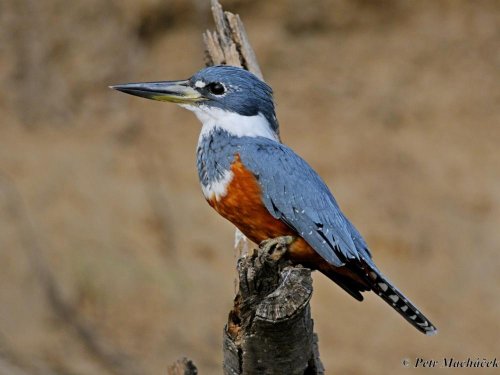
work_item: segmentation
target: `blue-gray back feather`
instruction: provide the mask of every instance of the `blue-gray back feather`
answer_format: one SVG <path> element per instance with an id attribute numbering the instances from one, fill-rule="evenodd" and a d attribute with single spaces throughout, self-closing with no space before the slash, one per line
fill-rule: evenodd
<path id="1" fill-rule="evenodd" d="M 371 264 L 371 256 L 363 238 L 341 211 L 335 199 L 326 185 L 316 172 L 300 157 L 289 148 L 284 145 L 262 137 L 252 138 L 243 137 L 240 141 L 239 153 L 243 163 L 257 178 L 262 189 L 263 201 L 266 207 L 275 218 L 284 221 L 311 245 L 326 261 L 335 266 L 342 266 L 349 260 L 358 260 L 362 258 Z"/>
<path id="2" fill-rule="evenodd" d="M 263 203 L 272 216 L 284 222 L 292 228 L 312 246 L 326 261 L 335 266 L 342 266 L 349 260 L 357 260 L 361 258 L 374 267 L 369 250 L 363 238 L 341 211 L 333 195 L 318 174 L 300 157 L 285 145 L 263 137 L 234 137 L 223 130 L 217 129 L 199 144 L 197 161 L 200 180 L 202 184 L 207 185 L 212 181 L 220 179 L 224 172 L 230 168 L 236 154 L 240 155 L 241 160 L 245 167 L 254 174 L 261 187 Z"/>
<path id="3" fill-rule="evenodd" d="M 287 146 L 263 137 L 233 137 L 223 130 L 218 129 L 200 144 L 198 150 L 198 168 L 202 185 L 221 178 L 222 172 L 230 168 L 236 154 L 240 156 L 243 165 L 255 175 L 261 187 L 263 202 L 272 216 L 286 223 L 311 245 L 318 254 L 331 264 L 338 267 L 346 265 L 352 269 L 366 281 L 371 289 L 415 327 L 422 332 L 429 335 L 436 333 L 436 328 L 378 269 L 373 262 L 367 246 L 362 236 L 341 211 L 335 199 L 326 185 L 313 169 Z M 356 299 L 363 300 L 359 292 L 367 289 L 347 283 L 340 277 L 335 277 L 329 276 Z"/>

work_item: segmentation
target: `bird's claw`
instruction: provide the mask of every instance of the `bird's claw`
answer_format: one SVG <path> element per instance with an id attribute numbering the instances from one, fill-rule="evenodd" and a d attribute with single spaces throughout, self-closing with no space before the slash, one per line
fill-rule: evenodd
<path id="1" fill-rule="evenodd" d="M 282 258 L 287 251 L 290 244 L 292 244 L 295 239 L 293 236 L 282 236 L 260 242 L 260 247 L 268 259 L 273 261 L 277 261 Z"/>

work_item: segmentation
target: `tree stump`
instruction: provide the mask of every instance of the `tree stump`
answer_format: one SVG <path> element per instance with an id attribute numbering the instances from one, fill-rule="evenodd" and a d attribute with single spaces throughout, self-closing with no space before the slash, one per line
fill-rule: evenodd
<path id="1" fill-rule="evenodd" d="M 285 257 L 289 244 L 293 241 L 293 237 L 281 237 L 263 242 L 257 250 L 238 261 L 239 290 L 235 298 L 233 309 L 230 313 L 228 323 L 224 330 L 224 374 L 230 375 L 243 374 L 323 374 L 324 370 L 320 361 L 316 336 L 313 331 L 313 322 L 310 311 L 310 299 L 313 291 L 311 273 L 309 269 L 299 266 L 293 266 Z"/>

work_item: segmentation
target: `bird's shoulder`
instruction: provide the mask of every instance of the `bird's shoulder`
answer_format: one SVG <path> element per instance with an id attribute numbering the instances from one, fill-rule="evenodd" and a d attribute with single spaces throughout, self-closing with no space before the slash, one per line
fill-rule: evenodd
<path id="1" fill-rule="evenodd" d="M 275 183 L 282 184 L 293 182 L 289 185 L 295 187 L 295 189 L 304 188 L 321 192 L 323 197 L 336 206 L 338 205 L 332 194 L 325 183 L 315 170 L 300 156 L 292 149 L 286 145 L 273 140 L 261 137 L 244 139 L 237 150 L 242 162 L 260 181 L 270 179 Z"/>

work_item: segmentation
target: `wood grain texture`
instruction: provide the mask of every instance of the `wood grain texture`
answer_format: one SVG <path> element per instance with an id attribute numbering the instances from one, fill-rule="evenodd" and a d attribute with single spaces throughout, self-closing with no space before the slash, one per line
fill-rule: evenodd
<path id="1" fill-rule="evenodd" d="M 224 64 L 225 65 L 231 65 L 247 69 L 261 79 L 263 79 L 262 73 L 242 22 L 238 15 L 225 11 L 217 0 L 211 0 L 211 6 L 212 12 L 215 23 L 216 31 L 212 32 L 208 30 L 203 34 L 206 50 L 205 56 L 207 66 Z"/>
<path id="2" fill-rule="evenodd" d="M 316 335 L 314 335 L 309 302 L 313 291 L 310 270 L 299 266 L 293 266 L 285 257 L 288 247 L 294 240 L 290 235 L 266 241 L 252 254 L 238 260 L 239 290 L 235 298 L 233 310 L 229 313 L 229 320 L 224 332 L 224 374 L 323 374 L 324 370 L 320 360 Z"/>

